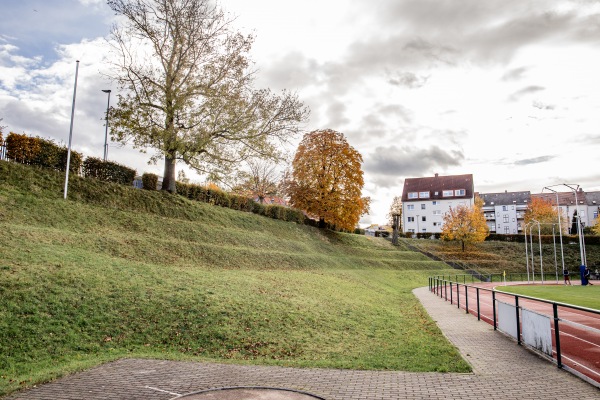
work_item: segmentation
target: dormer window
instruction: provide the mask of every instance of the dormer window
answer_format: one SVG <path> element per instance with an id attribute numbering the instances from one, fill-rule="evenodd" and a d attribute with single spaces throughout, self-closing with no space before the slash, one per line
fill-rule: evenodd
<path id="1" fill-rule="evenodd" d="M 465 189 L 458 189 L 454 191 L 455 196 L 465 196 L 466 192 Z"/>
<path id="2" fill-rule="evenodd" d="M 430 192 L 419 192 L 419 198 L 429 198 L 430 196 Z"/>
<path id="3" fill-rule="evenodd" d="M 444 190 L 443 193 L 443 197 L 452 197 L 454 192 L 452 191 L 454 190 Z"/>
<path id="4" fill-rule="evenodd" d="M 417 199 L 418 197 L 418 193 L 416 192 L 409 192 L 408 195 L 408 199 Z"/>

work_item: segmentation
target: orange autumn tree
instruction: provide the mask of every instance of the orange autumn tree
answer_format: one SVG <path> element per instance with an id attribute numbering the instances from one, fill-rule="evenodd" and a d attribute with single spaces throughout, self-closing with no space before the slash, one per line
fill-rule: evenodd
<path id="1" fill-rule="evenodd" d="M 550 201 L 537 197 L 532 197 L 532 198 L 524 215 L 524 223 L 528 224 L 533 221 L 537 221 L 540 222 L 540 230 L 541 234 L 552 234 L 553 232 L 552 225 L 555 224 L 555 232 L 558 233 L 558 216 L 555 208 Z M 567 218 L 561 210 L 561 221 L 560 221 L 563 233 L 567 232 L 569 224 Z M 536 227 L 533 232 L 537 232 L 537 227 Z"/>
<path id="2" fill-rule="evenodd" d="M 477 196 L 473 206 L 469 207 L 465 205 L 460 205 L 455 208 L 451 208 L 444 216 L 444 220 L 441 239 L 451 241 L 460 241 L 462 245 L 462 251 L 465 252 L 465 243 L 471 243 L 482 242 L 489 234 L 489 229 L 486 223 L 482 209 L 483 200 Z"/>
<path id="3" fill-rule="evenodd" d="M 305 134 L 296 152 L 292 165 L 292 176 L 286 184 L 286 188 L 290 199 L 290 203 L 293 207 L 303 210 L 310 216 L 318 218 L 320 227 L 325 227 L 326 222 L 335 228 L 349 231 L 354 229 L 362 215 L 368 213 L 370 199 L 361 196 L 364 183 L 361 165 L 363 160 L 361 154 L 348 144 L 343 134 L 330 129 L 318 130 Z"/>

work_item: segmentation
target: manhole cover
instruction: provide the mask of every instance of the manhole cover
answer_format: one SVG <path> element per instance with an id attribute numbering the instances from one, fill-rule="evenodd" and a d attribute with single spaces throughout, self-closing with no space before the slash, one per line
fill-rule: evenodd
<path id="1" fill-rule="evenodd" d="M 313 400 L 317 399 L 326 400 L 320 397 L 301 392 L 283 389 L 261 388 L 222 388 L 188 394 L 177 398 L 187 400 L 221 400 Z"/>

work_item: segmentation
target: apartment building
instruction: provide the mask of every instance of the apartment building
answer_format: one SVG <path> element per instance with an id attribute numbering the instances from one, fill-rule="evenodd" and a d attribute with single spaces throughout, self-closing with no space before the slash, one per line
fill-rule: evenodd
<path id="1" fill-rule="evenodd" d="M 442 176 L 436 174 L 432 177 L 410 178 L 405 179 L 402 197 L 402 224 L 403 232 L 421 233 L 425 232 L 432 233 L 442 232 L 443 216 L 448 210 L 459 205 L 472 206 L 474 202 L 473 174 Z"/>
<path id="2" fill-rule="evenodd" d="M 522 233 L 524 217 L 525 212 L 531 199 L 531 194 L 529 191 L 515 192 L 510 192 L 506 191 L 501 193 L 481 193 L 477 195 L 483 200 L 483 211 L 490 233 L 507 234 L 517 234 Z"/>

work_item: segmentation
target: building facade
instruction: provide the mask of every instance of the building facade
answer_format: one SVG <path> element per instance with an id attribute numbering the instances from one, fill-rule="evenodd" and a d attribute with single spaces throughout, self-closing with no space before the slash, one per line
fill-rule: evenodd
<path id="1" fill-rule="evenodd" d="M 443 217 L 450 209 L 461 205 L 472 206 L 474 202 L 473 174 L 460 175 L 440 176 L 436 173 L 434 177 L 410 178 L 405 179 L 402 197 L 402 232 L 421 233 L 438 233 L 442 231 Z"/>
<path id="2" fill-rule="evenodd" d="M 519 192 L 510 192 L 506 191 L 502 193 L 482 193 L 477 195 L 483 200 L 483 211 L 490 233 L 505 234 L 517 234 L 522 233 L 525 212 L 531 199 L 531 194 L 529 191 Z"/>

